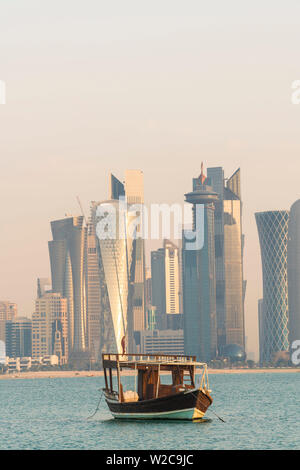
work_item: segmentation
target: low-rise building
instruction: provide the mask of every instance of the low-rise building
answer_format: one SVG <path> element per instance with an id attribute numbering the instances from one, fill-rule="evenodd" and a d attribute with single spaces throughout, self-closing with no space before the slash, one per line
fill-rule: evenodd
<path id="1" fill-rule="evenodd" d="M 140 341 L 141 353 L 148 354 L 176 354 L 180 355 L 184 354 L 184 335 L 183 330 L 146 330 L 140 332 Z"/>
<path id="2" fill-rule="evenodd" d="M 34 367 L 46 365 L 44 366 L 55 366 L 59 364 L 59 360 L 58 356 L 54 355 L 49 355 L 42 357 L 35 358 L 29 357 L 6 357 L 5 365 L 7 368 L 9 373 L 12 372 L 18 372 L 27 371 Z"/>

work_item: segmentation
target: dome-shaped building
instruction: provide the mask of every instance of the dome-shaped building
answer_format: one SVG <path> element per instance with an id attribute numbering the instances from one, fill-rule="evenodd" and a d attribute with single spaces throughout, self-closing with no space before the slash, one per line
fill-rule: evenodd
<path id="1" fill-rule="evenodd" d="M 221 355 L 223 357 L 230 360 L 232 362 L 244 362 L 246 359 L 246 354 L 243 348 L 240 346 L 236 344 L 228 344 L 222 348 Z"/>

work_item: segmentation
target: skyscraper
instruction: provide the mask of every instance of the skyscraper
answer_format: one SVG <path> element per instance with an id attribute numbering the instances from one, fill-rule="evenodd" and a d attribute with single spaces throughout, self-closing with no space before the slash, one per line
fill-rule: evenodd
<path id="1" fill-rule="evenodd" d="M 289 309 L 289 341 L 291 347 L 293 342 L 300 339 L 300 199 L 292 205 L 290 212 L 288 235 L 288 287 Z"/>
<path id="2" fill-rule="evenodd" d="M 136 218 L 140 221 L 136 225 L 137 232 L 141 234 L 143 219 L 140 213 L 144 201 L 143 194 L 143 173 L 138 170 L 127 170 L 125 174 L 125 183 L 121 183 L 115 176 L 111 174 L 110 185 L 110 199 L 97 204 L 94 222 L 96 229 L 97 241 L 96 245 L 98 257 L 101 295 L 101 323 L 107 327 L 101 329 L 101 351 L 122 352 L 121 341 L 125 335 L 128 350 L 133 351 L 137 346 L 134 333 L 144 329 L 145 325 L 145 262 L 144 239 L 130 232 L 132 224 Z M 105 214 L 112 210 L 115 216 L 116 230 L 115 236 L 111 237 L 99 236 L 98 230 L 99 224 L 106 223 Z M 99 209 L 103 212 L 99 218 Z"/>
<path id="3" fill-rule="evenodd" d="M 179 253 L 179 249 L 174 243 L 169 240 L 164 240 L 163 247 L 155 251 L 151 252 L 152 293 L 152 305 L 156 307 L 156 318 L 161 324 L 160 329 L 172 329 L 172 323 L 176 322 L 175 316 L 182 314 L 181 307 L 181 296 L 182 292 Z"/>
<path id="4" fill-rule="evenodd" d="M 264 335 L 264 314 L 263 303 L 263 299 L 259 299 L 258 302 L 258 317 L 259 337 L 259 361 L 262 365 L 264 356 L 265 356 L 264 351 L 265 340 Z"/>
<path id="5" fill-rule="evenodd" d="M 202 164 L 200 177 L 193 179 L 193 191 L 185 195 L 186 201 L 193 204 L 193 228 L 194 232 L 203 232 L 204 237 L 203 246 L 195 249 L 189 249 L 189 244 L 184 236 L 183 245 L 183 297 L 184 319 L 184 334 L 185 354 L 190 355 L 196 355 L 199 360 L 204 361 L 208 361 L 215 357 L 217 346 L 216 311 L 216 293 L 215 260 L 214 217 L 214 204 L 218 199 L 218 195 L 212 188 L 210 179 L 205 177 Z M 203 225 L 197 226 L 197 205 L 203 206 Z"/>
<path id="6" fill-rule="evenodd" d="M 166 329 L 166 321 L 164 321 L 166 312 L 166 290 L 165 267 L 165 257 L 164 248 L 159 249 L 151 252 L 151 273 L 152 295 L 152 305 L 156 307 L 156 324 L 158 329 Z"/>
<path id="7" fill-rule="evenodd" d="M 145 273 L 145 298 L 146 308 L 153 305 L 152 302 L 152 285 L 151 270 L 150 268 L 146 268 Z"/>
<path id="8" fill-rule="evenodd" d="M 101 293 L 100 278 L 97 248 L 97 242 L 95 228 L 95 222 L 97 203 L 93 201 L 91 204 L 91 208 L 90 217 L 88 225 L 87 244 L 87 326 L 88 348 L 92 359 L 96 360 L 96 361 L 100 359 L 101 345 Z"/>
<path id="9" fill-rule="evenodd" d="M 225 345 L 232 344 L 237 344 L 245 349 L 244 316 L 244 306 L 245 288 L 246 284 L 243 278 L 243 242 L 244 238 L 242 232 L 242 212 L 240 168 L 225 183 L 223 167 L 217 167 L 213 168 L 208 168 L 207 173 L 214 191 L 218 193 L 219 198 L 215 205 L 215 215 L 214 219 L 215 231 L 216 286 L 216 305 L 217 315 L 218 349 L 220 354 L 222 354 L 222 349 Z"/>
<path id="10" fill-rule="evenodd" d="M 52 287 L 53 292 L 61 294 L 63 298 L 66 298 L 68 303 L 68 342 L 70 351 L 85 351 L 87 344 L 86 304 L 87 278 L 87 229 L 84 225 L 84 216 L 69 217 L 51 222 L 51 226 L 53 241 L 49 241 L 49 250 L 51 267 Z"/>
<path id="11" fill-rule="evenodd" d="M 133 254 L 133 266 L 132 277 L 133 287 L 132 312 L 133 320 L 132 318 L 133 331 L 139 331 L 144 330 L 145 326 L 145 247 L 143 235 L 141 236 L 132 241 L 134 253 Z M 128 206 L 133 209 L 135 205 L 142 207 L 144 204 L 144 178 L 142 170 L 126 170 L 125 173 L 125 185 L 124 183 L 125 194 Z M 138 232 L 143 233 L 143 215 L 138 208 L 137 212 L 140 213 L 140 223 L 137 228 Z M 130 239 L 130 233 L 126 234 Z"/>
<path id="12" fill-rule="evenodd" d="M 263 342 L 261 362 L 271 362 L 275 354 L 281 351 L 288 351 L 289 347 L 288 332 L 288 287 L 287 264 L 288 232 L 289 211 L 281 210 L 283 211 L 270 211 L 257 213 L 255 214 L 260 243 L 263 275 Z"/>
<path id="13" fill-rule="evenodd" d="M 6 335 L 6 321 L 14 320 L 16 318 L 17 314 L 17 305 L 14 303 L 7 301 L 0 301 L 0 341 L 4 341 L 2 342 L 5 343 Z"/>
<path id="14" fill-rule="evenodd" d="M 65 299 L 58 293 L 45 293 L 42 297 L 38 297 L 35 304 L 35 310 L 32 316 L 32 357 L 37 358 L 52 355 L 57 355 L 61 364 L 67 362 L 68 356 L 68 318 L 67 299 Z"/>
<path id="15" fill-rule="evenodd" d="M 24 357 L 32 357 L 32 323 L 31 319 L 23 317 L 19 317 L 12 320 L 6 322 L 6 355 L 11 358 Z"/>

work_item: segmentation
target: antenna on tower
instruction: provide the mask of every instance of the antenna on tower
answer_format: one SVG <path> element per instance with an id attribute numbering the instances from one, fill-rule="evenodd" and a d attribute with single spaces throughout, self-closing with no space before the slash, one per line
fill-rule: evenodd
<path id="1" fill-rule="evenodd" d="M 202 161 L 201 166 L 201 173 L 199 177 L 200 180 L 202 185 L 203 185 L 206 179 L 206 176 L 204 174 L 204 164 Z"/>

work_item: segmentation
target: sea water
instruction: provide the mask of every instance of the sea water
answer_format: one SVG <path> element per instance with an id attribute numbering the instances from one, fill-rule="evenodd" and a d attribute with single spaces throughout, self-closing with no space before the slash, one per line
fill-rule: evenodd
<path id="1" fill-rule="evenodd" d="M 214 402 L 211 408 L 224 419 L 225 423 L 208 411 L 206 416 L 211 420 L 207 422 L 153 421 L 122 421 L 113 419 L 103 398 L 100 404 L 99 411 L 92 419 L 87 419 L 95 412 L 104 384 L 103 377 L 90 377 L 26 379 L 14 379 L 0 380 L 0 449 L 157 449 L 164 450 L 171 449 L 295 449 L 300 448 L 300 373 L 244 373 L 242 374 L 210 374 L 210 383 Z M 133 379 L 126 377 L 125 382 Z"/>

